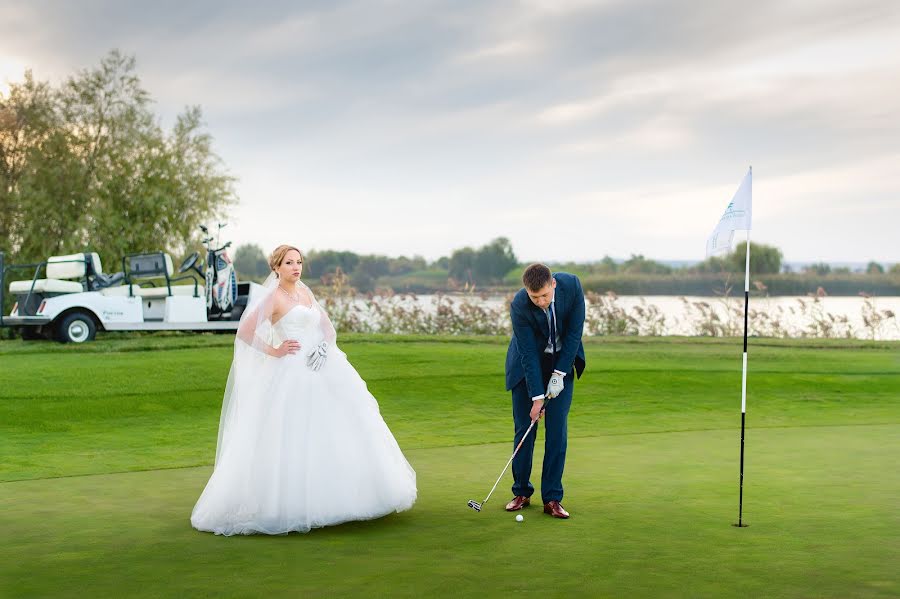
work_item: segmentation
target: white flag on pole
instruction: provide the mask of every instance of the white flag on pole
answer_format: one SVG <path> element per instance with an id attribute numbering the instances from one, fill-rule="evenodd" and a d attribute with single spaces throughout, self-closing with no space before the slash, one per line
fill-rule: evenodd
<path id="1" fill-rule="evenodd" d="M 707 257 L 731 250 L 735 230 L 751 230 L 752 186 L 752 167 L 744 178 L 716 227 L 707 241 L 707 248 L 706 253 Z"/>

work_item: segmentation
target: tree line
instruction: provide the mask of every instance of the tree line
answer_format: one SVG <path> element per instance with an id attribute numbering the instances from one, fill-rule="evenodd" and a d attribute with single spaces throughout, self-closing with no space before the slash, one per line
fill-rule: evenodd
<path id="1" fill-rule="evenodd" d="M 91 250 L 108 260 L 141 251 L 167 250 L 177 256 L 196 243 L 196 225 L 220 214 L 236 200 L 232 178 L 212 148 L 212 137 L 204 131 L 200 107 L 190 107 L 177 116 L 171 129 L 164 130 L 152 108 L 153 101 L 137 76 L 135 58 L 113 50 L 94 67 L 82 70 L 55 86 L 35 78 L 29 70 L 21 82 L 11 82 L 8 94 L 0 94 L 0 251 L 6 252 L 9 261 L 38 262 L 52 255 Z"/>
<path id="2" fill-rule="evenodd" d="M 421 256 L 395 258 L 381 255 L 363 255 L 348 251 L 328 250 L 312 250 L 305 256 L 304 277 L 317 279 L 339 271 L 349 276 L 351 284 L 363 291 L 369 291 L 380 277 L 395 277 L 417 273 L 441 273 L 458 285 L 492 285 L 514 282 L 525 265 L 519 262 L 508 238 L 499 237 L 478 248 L 466 247 L 454 250 L 451 254 L 429 263 Z M 656 275 L 743 272 L 747 247 L 741 246 L 725 257 L 713 257 L 696 265 L 679 269 L 635 254 L 622 262 L 607 256 L 596 262 L 551 264 L 555 269 L 587 275 L 612 275 L 647 274 Z M 237 248 L 234 259 L 235 267 L 245 278 L 260 279 L 266 277 L 270 271 L 264 251 L 257 244 L 245 244 Z M 755 274 L 780 272 L 782 267 L 782 252 L 776 248 L 751 242 L 751 272 Z"/>
<path id="3" fill-rule="evenodd" d="M 348 276 L 352 286 L 361 291 L 372 291 L 382 277 L 398 277 L 434 274 L 442 275 L 445 282 L 449 279 L 461 285 L 487 285 L 500 284 L 508 273 L 519 265 L 508 238 L 500 237 L 478 248 L 466 247 L 455 250 L 449 255 L 430 262 L 420 256 L 408 256 L 393 257 L 371 254 L 358 254 L 348 251 L 326 250 L 310 250 L 304 257 L 304 278 L 318 279 L 340 272 Z M 259 280 L 267 276 L 270 271 L 267 259 L 262 249 L 257 244 L 244 244 L 237 248 L 234 255 L 235 269 L 246 278 Z"/>
<path id="4" fill-rule="evenodd" d="M 359 291 L 368 292 L 380 287 L 435 289 L 439 288 L 501 286 L 518 286 L 524 264 L 519 262 L 508 239 L 501 236 L 478 248 L 466 247 L 455 250 L 448 255 L 430 263 L 420 256 L 394 258 L 381 255 L 361 255 L 349 251 L 327 250 L 312 250 L 305 256 L 304 277 L 315 280 L 340 272 L 348 276 L 350 284 Z M 593 262 L 552 263 L 554 270 L 573 272 L 586 279 L 597 280 L 616 280 L 620 286 L 631 277 L 639 277 L 643 280 L 698 277 L 705 279 L 715 275 L 744 274 L 747 245 L 739 244 L 733 251 L 723 256 L 715 256 L 690 266 L 676 267 L 635 254 L 624 260 L 616 260 L 608 256 Z M 263 249 L 253 243 L 237 247 L 234 260 L 237 271 L 246 278 L 262 280 L 270 271 Z M 750 271 L 752 275 L 777 275 L 786 273 L 781 250 L 773 246 L 751 242 Z M 801 274 L 812 276 L 851 274 L 848 269 L 832 269 L 826 264 L 813 264 L 803 269 Z M 893 265 L 889 270 L 872 261 L 866 270 L 868 274 L 900 274 L 900 264 Z"/>

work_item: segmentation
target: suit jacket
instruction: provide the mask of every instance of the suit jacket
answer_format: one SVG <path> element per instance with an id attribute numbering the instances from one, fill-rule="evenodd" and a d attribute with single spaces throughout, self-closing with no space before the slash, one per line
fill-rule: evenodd
<path id="1" fill-rule="evenodd" d="M 531 398 L 545 393 L 541 367 L 541 357 L 547 345 L 550 331 L 546 314 L 532 302 L 524 287 L 515 294 L 510 306 L 513 333 L 506 357 L 506 388 L 511 391 L 524 377 Z M 581 341 L 585 316 L 585 304 L 583 291 L 578 276 L 560 272 L 553 275 L 557 283 L 555 290 L 555 305 L 558 348 L 554 369 L 568 374 L 574 367 L 579 378 L 586 365 L 583 345 Z"/>

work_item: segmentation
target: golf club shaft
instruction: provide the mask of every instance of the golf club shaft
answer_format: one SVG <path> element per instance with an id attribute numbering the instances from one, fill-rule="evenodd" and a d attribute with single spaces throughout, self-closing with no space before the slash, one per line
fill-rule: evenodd
<path id="1" fill-rule="evenodd" d="M 506 465 L 489 493 L 482 503 L 482 507 L 487 502 L 496 488 L 508 468 L 520 449 L 531 430 L 538 421 L 540 417 L 540 412 L 538 418 L 538 419 L 533 420 L 525 432 Z M 542 405 L 541 414 L 545 408 Z"/>

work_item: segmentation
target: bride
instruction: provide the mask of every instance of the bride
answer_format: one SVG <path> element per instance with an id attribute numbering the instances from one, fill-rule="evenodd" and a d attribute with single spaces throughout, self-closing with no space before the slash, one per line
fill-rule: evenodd
<path id="1" fill-rule="evenodd" d="M 335 342 L 335 329 L 307 286 L 299 281 L 303 262 L 300 250 L 283 244 L 270 255 L 271 273 L 261 299 L 255 297 L 242 316 L 236 338 L 234 356 L 223 401 L 214 471 L 192 512 L 191 523 L 195 529 L 226 535 L 259 533 L 282 534 L 357 520 L 372 519 L 411 508 L 417 495 L 415 474 L 381 416 L 375 399 Z"/>

